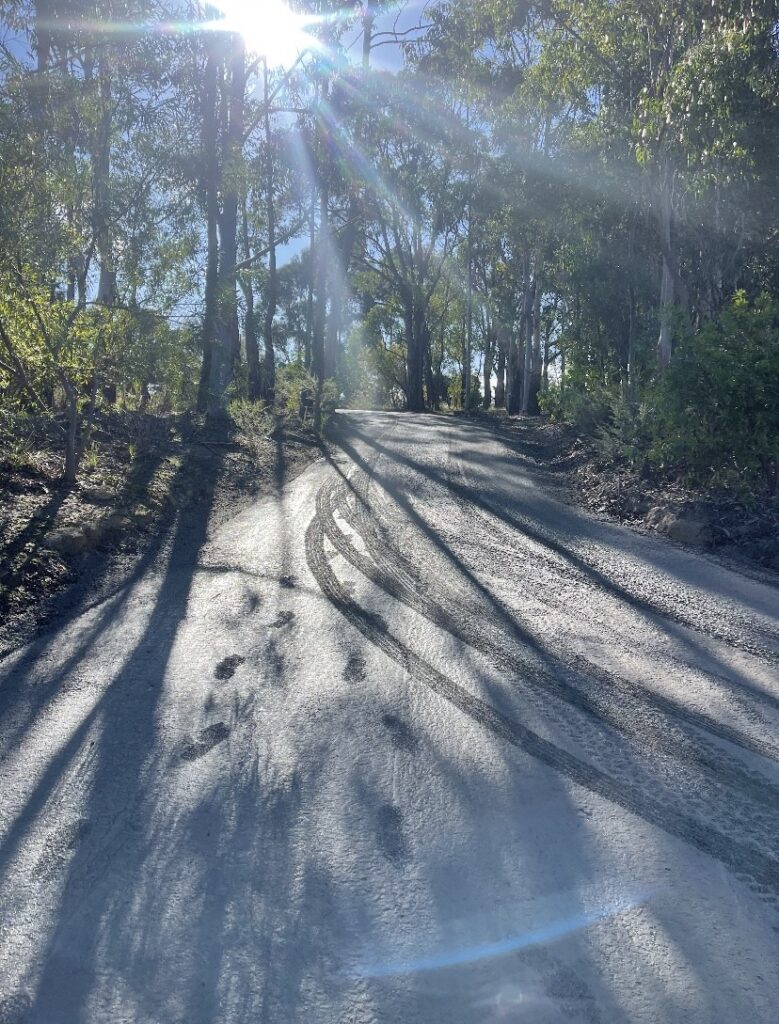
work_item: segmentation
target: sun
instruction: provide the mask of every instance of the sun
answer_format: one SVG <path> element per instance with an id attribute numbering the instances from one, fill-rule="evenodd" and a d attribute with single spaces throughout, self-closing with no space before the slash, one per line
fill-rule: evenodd
<path id="1" fill-rule="evenodd" d="M 218 21 L 219 28 L 241 34 L 251 51 L 266 58 L 271 66 L 288 67 L 296 61 L 302 52 L 317 47 L 317 41 L 310 31 L 318 20 L 315 16 L 307 16 L 293 10 L 282 0 L 215 0 L 216 5 L 223 13 L 224 17 Z"/>

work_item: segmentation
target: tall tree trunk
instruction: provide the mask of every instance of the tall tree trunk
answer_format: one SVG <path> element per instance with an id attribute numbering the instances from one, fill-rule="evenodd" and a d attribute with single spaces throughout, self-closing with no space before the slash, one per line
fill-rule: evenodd
<path id="1" fill-rule="evenodd" d="M 657 205 L 657 219 L 661 250 L 661 281 L 659 310 L 660 330 L 657 345 L 657 357 L 659 368 L 664 369 L 670 365 L 673 341 L 672 332 L 672 323 L 675 294 L 673 273 L 671 263 L 672 258 L 671 254 L 672 238 L 671 228 L 672 208 L 671 183 L 670 179 L 672 172 L 667 169 L 663 174 Z"/>
<path id="2" fill-rule="evenodd" d="M 241 274 L 239 281 L 246 307 L 244 325 L 248 386 L 248 396 L 251 401 L 256 401 L 262 397 L 262 379 L 259 352 L 257 321 L 255 306 L 254 288 L 250 270 Z M 245 259 L 249 259 L 251 255 L 246 201 L 244 197 L 242 208 L 242 230 Z"/>
<path id="3" fill-rule="evenodd" d="M 94 203 L 94 234 L 100 266 L 97 302 L 105 306 L 113 306 L 116 301 L 116 273 L 113 256 L 112 218 L 110 184 L 111 162 L 111 132 L 113 119 L 112 71 L 109 58 L 110 48 L 105 43 L 100 56 L 98 66 L 98 82 L 100 113 L 93 163 Z"/>
<path id="4" fill-rule="evenodd" d="M 327 262 L 326 243 L 329 195 L 325 181 L 320 184 L 319 209 L 319 225 L 316 249 L 316 280 L 314 309 L 311 365 L 313 375 L 319 380 L 323 380 L 325 371 L 325 339 L 327 304 Z"/>
<path id="5" fill-rule="evenodd" d="M 531 261 L 528 256 L 525 263 L 525 290 L 522 315 L 524 346 L 521 411 L 521 415 L 527 415 L 529 411 L 532 376 L 533 330 L 533 313 L 537 280 L 535 274 L 531 274 Z"/>
<path id="6" fill-rule="evenodd" d="M 362 216 L 363 198 L 361 193 L 355 186 L 350 195 L 345 227 L 333 249 L 330 262 L 330 306 L 326 329 L 324 365 L 326 378 L 336 378 L 338 371 L 338 361 L 339 341 L 345 321 L 348 273 L 351 266 L 358 237 L 358 224 Z M 366 81 L 370 66 L 370 60 L 376 11 L 368 4 L 364 4 L 362 16 L 363 39 L 362 58 L 362 71 Z M 364 129 L 364 106 L 358 105 L 356 113 L 355 134 L 359 139 Z"/>
<path id="7" fill-rule="evenodd" d="M 495 340 L 492 324 L 488 322 L 485 334 L 485 345 L 483 375 L 483 393 L 482 406 L 486 411 L 490 408 L 492 400 L 492 376 L 494 361 L 494 350 Z"/>
<path id="8" fill-rule="evenodd" d="M 498 329 L 497 336 L 497 346 L 498 350 L 497 359 L 497 371 L 496 369 L 497 381 L 495 391 L 495 408 L 503 408 L 505 404 L 506 394 L 506 349 L 501 337 L 500 329 Z"/>
<path id="9" fill-rule="evenodd" d="M 439 407 L 439 400 L 433 372 L 431 346 L 427 345 L 425 353 L 425 375 L 427 398 L 428 406 L 438 411 Z"/>
<path id="10" fill-rule="evenodd" d="M 473 304 L 472 243 L 472 227 L 471 204 L 469 198 L 468 209 L 467 250 L 467 275 L 466 298 L 467 310 L 465 358 L 464 365 L 464 398 L 463 407 L 466 412 L 470 412 L 471 398 L 472 356 L 473 350 Z M 469 181 L 469 189 L 473 190 L 472 181 Z M 467 118 L 470 124 L 470 111 Z"/>
<path id="11" fill-rule="evenodd" d="M 411 410 L 411 403 L 409 381 L 409 357 L 414 345 L 414 318 L 413 301 L 410 295 L 402 295 L 403 303 L 403 311 L 404 333 L 406 345 L 407 358 L 406 363 L 406 379 L 405 384 L 406 408 Z"/>
<path id="12" fill-rule="evenodd" d="M 507 413 L 511 416 L 517 415 L 521 412 L 523 369 L 525 348 L 524 343 L 524 328 L 525 322 L 524 317 L 520 316 L 517 330 L 511 332 L 508 350 L 506 389 L 506 405 Z"/>
<path id="13" fill-rule="evenodd" d="M 346 300 L 344 285 L 344 274 L 341 262 L 334 253 L 335 258 L 330 261 L 328 278 L 329 284 L 329 311 L 326 324 L 324 347 L 324 375 L 326 379 L 331 379 L 336 377 L 338 365 L 338 345 L 343 319 L 343 307 Z"/>
<path id="14" fill-rule="evenodd" d="M 50 121 L 50 79 L 48 74 L 52 48 L 51 26 L 52 10 L 52 0 L 36 0 L 34 11 L 35 22 L 34 29 L 34 52 L 37 72 L 34 76 L 33 111 L 35 126 L 35 145 L 38 150 L 39 165 L 44 165 L 47 160 L 48 136 Z M 52 214 L 50 198 L 47 190 L 43 192 L 43 227 L 48 229 Z M 45 178 L 41 185 L 45 188 Z"/>
<path id="15" fill-rule="evenodd" d="M 307 371 L 312 372 L 313 344 L 315 305 L 315 278 L 317 262 L 316 255 L 317 236 L 316 227 L 316 213 L 317 199 L 316 190 L 312 185 L 309 215 L 309 254 L 306 311 L 306 326 L 304 360 L 304 365 Z"/>
<path id="16" fill-rule="evenodd" d="M 243 115 L 246 78 L 244 42 L 238 35 L 230 37 L 230 71 L 228 83 L 227 125 L 223 141 L 223 208 L 220 222 L 218 299 L 210 383 L 209 416 L 219 417 L 224 414 L 227 389 L 232 381 L 240 353 L 237 301 L 237 234 L 241 160 L 243 141 Z"/>
<path id="17" fill-rule="evenodd" d="M 268 234 L 268 278 L 263 332 L 264 348 L 263 383 L 263 395 L 267 402 L 273 402 L 275 393 L 275 356 L 273 328 L 278 302 L 277 258 L 276 241 L 275 184 L 275 171 L 273 155 L 273 143 L 270 110 L 270 98 L 268 68 L 268 61 L 264 59 L 264 118 L 266 153 L 266 214 Z"/>
<path id="18" fill-rule="evenodd" d="M 407 348 L 408 410 L 412 412 L 421 412 L 425 409 L 423 380 L 424 376 L 424 356 L 427 336 L 426 313 L 426 306 L 420 289 L 415 286 L 412 310 L 411 334 L 410 343 Z"/>
<path id="19" fill-rule="evenodd" d="M 316 288 L 312 343 L 312 373 L 316 380 L 314 408 L 314 429 L 319 432 L 322 426 L 322 401 L 326 367 L 326 355 L 325 351 L 327 322 L 329 237 L 329 189 L 326 140 L 321 133 L 318 142 L 319 218 L 318 243 L 316 249 Z M 328 82 L 325 78 L 321 84 L 321 99 L 323 104 L 327 103 L 329 96 Z"/>
<path id="20" fill-rule="evenodd" d="M 207 254 L 202 335 L 203 356 L 197 402 L 197 410 L 202 413 L 208 410 L 216 326 L 218 312 L 219 262 L 218 236 L 220 171 L 218 150 L 219 120 L 218 112 L 221 53 L 217 48 L 217 36 L 215 32 L 212 37 L 207 37 L 207 57 L 204 78 L 202 113 L 203 122 L 202 137 L 206 210 Z"/>
<path id="21" fill-rule="evenodd" d="M 542 382 L 542 364 L 543 360 L 541 334 L 541 305 L 543 288 L 542 283 L 542 261 L 539 256 L 535 278 L 533 316 L 533 349 L 531 373 L 531 383 L 528 410 L 530 414 L 537 415 L 540 411 L 538 400 Z"/>
<path id="22" fill-rule="evenodd" d="M 636 295 L 632 277 L 628 289 L 628 301 L 629 305 L 628 312 L 627 351 L 626 358 L 626 380 L 628 389 L 633 389 L 636 379 L 635 354 L 636 330 Z"/>

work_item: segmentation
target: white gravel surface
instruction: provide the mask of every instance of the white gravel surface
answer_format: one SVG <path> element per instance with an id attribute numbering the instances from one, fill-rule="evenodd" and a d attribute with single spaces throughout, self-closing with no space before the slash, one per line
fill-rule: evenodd
<path id="1" fill-rule="evenodd" d="M 714 560 L 583 515 L 551 499 L 527 453 L 509 450 L 490 430 L 446 418 L 356 413 L 338 416 L 338 453 L 209 536 L 185 517 L 162 563 L 137 576 L 118 594 L 0 662 L 0 1024 L 310 1024 L 481 1024 L 485 1022 L 667 1022 L 777 1024 L 779 944 L 779 590 L 721 567 Z"/>

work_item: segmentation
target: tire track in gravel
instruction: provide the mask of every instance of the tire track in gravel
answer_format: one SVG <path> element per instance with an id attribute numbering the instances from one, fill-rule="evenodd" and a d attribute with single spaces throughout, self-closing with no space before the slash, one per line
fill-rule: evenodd
<path id="1" fill-rule="evenodd" d="M 512 657 L 501 645 L 506 637 L 485 623 L 477 629 L 471 623 L 471 608 L 455 607 L 451 612 L 431 599 L 431 590 L 417 591 L 400 577 L 383 571 L 381 564 L 390 547 L 385 543 L 374 546 L 364 540 L 375 563 L 360 554 L 338 528 L 332 512 L 335 495 L 345 490 L 337 485 L 323 493 L 320 505 L 323 528 L 329 540 L 346 561 L 383 590 L 511 673 L 524 686 L 527 682 L 584 714 L 585 728 L 572 729 L 576 723 L 568 716 L 559 724 L 594 762 L 608 758 L 609 772 L 634 777 L 634 785 L 641 785 L 634 755 L 639 753 L 654 777 L 642 784 L 656 783 L 661 774 L 674 793 L 680 790 L 683 776 L 690 799 L 700 803 L 707 797 L 708 818 L 723 818 L 721 824 L 727 832 L 739 827 L 747 834 L 760 837 L 773 834 L 779 826 L 772 816 L 779 806 L 779 791 L 763 778 L 728 757 L 723 750 L 706 745 L 696 731 L 692 739 L 661 714 L 634 701 L 611 697 L 612 689 L 590 700 L 580 689 L 519 655 Z M 615 748 L 614 733 L 631 741 L 632 751 Z M 733 807 L 732 790 L 743 798 Z M 541 710 L 551 716 L 552 708 L 548 705 Z"/>
<path id="2" fill-rule="evenodd" d="M 696 618 L 665 602 L 661 605 L 621 586 L 581 555 L 530 521 L 528 517 L 519 516 L 500 502 L 489 502 L 480 496 L 465 482 L 460 467 L 457 472 L 462 482 L 455 481 L 443 470 L 433 471 L 419 462 L 399 452 L 393 452 L 384 441 L 380 442 L 355 426 L 351 433 L 370 447 L 375 456 L 383 455 L 399 464 L 404 465 L 451 492 L 452 498 L 472 508 L 493 530 L 496 517 L 504 526 L 516 531 L 529 540 L 550 552 L 564 563 L 566 574 L 584 579 L 589 586 L 596 586 L 617 600 L 646 615 L 674 622 L 697 633 L 726 643 L 733 647 L 772 663 L 779 664 L 779 650 L 747 639 L 732 628 L 723 628 L 722 624 L 702 623 L 700 609 Z M 742 618 L 739 628 L 779 645 L 778 633 Z M 355 449 L 347 443 L 342 445 L 345 452 L 354 458 Z M 357 456 L 357 463 L 368 461 Z"/>
<path id="3" fill-rule="evenodd" d="M 716 719 L 605 670 L 564 646 L 559 647 L 566 657 L 563 666 L 603 685 L 603 695 L 590 695 L 543 669 L 516 648 L 521 642 L 544 661 L 551 656 L 528 632 L 518 641 L 497 626 L 474 601 L 452 600 L 443 587 L 428 582 L 420 586 L 418 567 L 392 545 L 386 529 L 379 534 L 370 513 L 367 475 L 358 472 L 350 483 L 360 499 L 356 510 L 348 507 L 345 487 L 334 497 L 337 510 L 362 539 L 374 563 L 358 554 L 332 521 L 326 522 L 330 540 L 349 561 L 355 556 L 359 563 L 354 566 L 384 589 L 392 588 L 392 595 L 465 643 L 512 672 L 527 675 L 529 681 L 548 690 L 560 699 L 607 721 L 622 732 L 639 733 L 631 721 L 631 715 L 651 712 L 674 719 L 767 759 L 779 761 L 779 748 Z M 489 595 L 490 602 L 509 628 L 516 631 L 520 628 L 506 608 L 493 596 Z M 766 783 L 760 776 L 747 772 L 741 781 L 752 789 L 759 782 L 758 800 Z M 724 755 L 721 749 L 712 749 L 711 767 L 719 768 Z M 765 799 L 773 808 L 779 804 L 779 788 Z M 662 719 L 659 736 L 664 736 L 667 729 L 667 718 Z M 619 700 L 608 700 L 605 694 L 619 694 Z M 513 654 L 506 649 L 507 642 L 515 647 Z"/>
<path id="4" fill-rule="evenodd" d="M 695 610 L 695 617 L 666 604 L 660 606 L 610 580 L 605 569 L 590 562 L 536 528 L 525 518 L 506 508 L 504 503 L 482 499 L 479 503 L 462 495 L 474 493 L 474 486 L 469 480 L 461 460 L 455 456 L 454 462 L 459 483 L 453 483 L 450 474 L 446 473 L 447 483 L 459 497 L 459 503 L 463 506 L 491 532 L 499 531 L 506 539 L 507 543 L 516 549 L 516 533 L 527 536 L 535 546 L 532 559 L 540 561 L 558 577 L 563 569 L 567 578 L 595 591 L 600 587 L 613 597 L 652 617 L 665 619 L 772 663 L 779 663 L 779 632 L 744 616 L 731 606 L 727 605 L 730 615 L 737 620 L 731 629 L 703 622 L 706 610 L 697 602 L 687 601 L 687 605 Z M 735 632 L 735 628 L 758 639 L 757 643 Z M 541 599 L 555 607 L 560 606 L 552 599 Z M 525 563 L 532 565 L 526 557 Z M 578 562 L 583 568 L 576 568 Z"/>
<path id="5" fill-rule="evenodd" d="M 580 785 L 716 859 L 765 895 L 775 895 L 779 889 L 779 861 L 736 839 L 712 830 L 640 789 L 635 789 L 558 747 L 463 688 L 412 651 L 393 635 L 380 617 L 361 607 L 344 589 L 334 573 L 325 549 L 326 533 L 325 527 L 332 485 L 326 484 L 318 494 L 316 513 L 306 533 L 305 547 L 308 566 L 326 598 L 366 639 L 398 664 L 411 676 L 507 743 L 525 752 Z"/>

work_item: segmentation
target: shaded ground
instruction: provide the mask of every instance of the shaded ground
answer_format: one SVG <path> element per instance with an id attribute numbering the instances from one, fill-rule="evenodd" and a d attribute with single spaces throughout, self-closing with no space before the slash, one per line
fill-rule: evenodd
<path id="1" fill-rule="evenodd" d="M 555 489 L 561 499 L 573 502 L 595 514 L 606 516 L 640 531 L 665 534 L 670 523 L 676 522 L 701 524 L 701 539 L 696 545 L 716 552 L 719 556 L 743 565 L 779 570 L 779 497 L 695 490 L 670 477 L 657 474 L 644 477 L 624 467 L 620 468 L 606 462 L 591 440 L 581 436 L 571 427 L 550 422 L 542 418 L 507 418 L 501 414 L 480 416 L 478 422 L 492 429 L 547 474 L 546 485 Z"/>
<path id="2" fill-rule="evenodd" d="M 215 429 L 189 417 L 119 413 L 99 416 L 75 487 L 66 487 L 61 480 L 61 464 L 54 438 L 43 428 L 33 432 L 21 446 L 18 438 L 0 437 L 0 657 L 34 635 L 37 629 L 73 609 L 102 599 L 120 587 L 152 550 L 164 549 L 172 526 L 183 509 L 207 516 L 209 531 L 297 474 L 321 454 L 316 437 L 297 424 L 253 436 L 230 427 Z M 74 533 L 77 541 L 86 532 L 82 550 L 53 550 L 62 531 Z M 216 473 L 212 488 L 204 485 Z"/>
<path id="3" fill-rule="evenodd" d="M 776 588 L 726 568 L 711 558 L 589 515 L 556 500 L 537 461 L 481 426 L 446 417 L 360 413 L 336 417 L 332 450 L 306 472 L 208 534 L 206 517 L 183 509 L 159 558 L 140 564 L 118 592 L 0 661 L 0 1022 L 18 1024 L 287 1024 L 470 1024 L 527 1020 L 537 1024 L 775 1024 L 779 994 L 774 969 L 779 899 L 779 619 Z M 201 473 L 203 506 L 211 507 L 217 473 Z"/>

